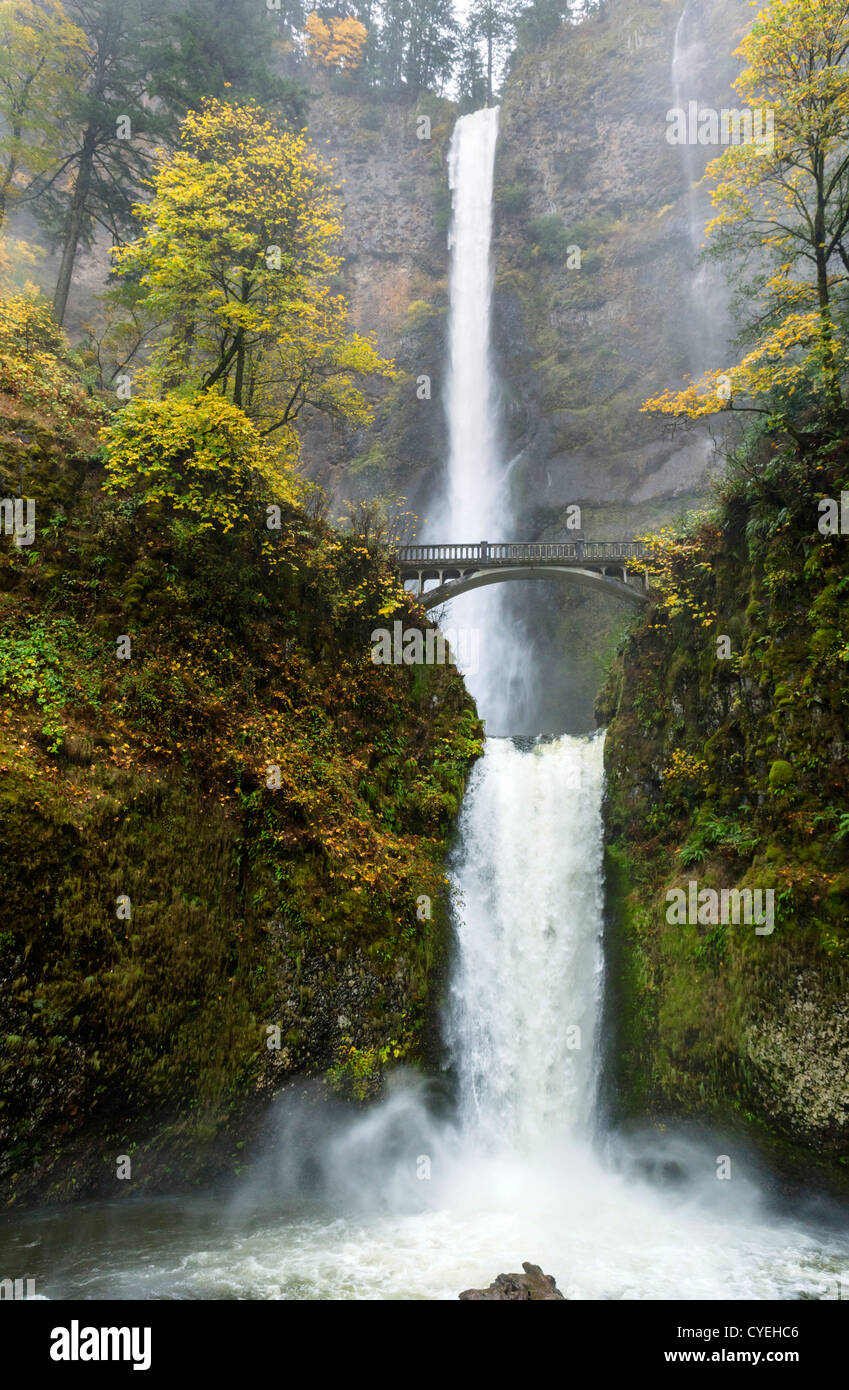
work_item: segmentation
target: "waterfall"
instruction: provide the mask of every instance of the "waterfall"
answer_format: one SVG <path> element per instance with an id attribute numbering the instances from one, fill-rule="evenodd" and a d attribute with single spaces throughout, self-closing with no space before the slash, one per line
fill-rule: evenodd
<path id="1" fill-rule="evenodd" d="M 450 304 L 448 370 L 445 399 L 449 443 L 444 502 L 435 508 L 424 539 L 456 543 L 515 539 L 506 466 L 500 447 L 498 427 L 498 390 L 492 363 L 491 340 L 493 184 L 499 108 L 485 108 L 457 120 L 449 148 L 448 177 L 453 202 L 449 238 L 450 264 Z M 518 710 L 524 706 L 531 677 L 525 651 L 509 624 L 503 591 L 497 587 L 469 593 L 451 604 L 450 626 L 466 633 L 465 649 L 476 653 L 478 669 L 464 669 L 468 687 L 478 703 L 491 735 L 513 733 Z"/>
<path id="2" fill-rule="evenodd" d="M 727 290 L 723 279 L 714 264 L 700 259 L 704 243 L 704 231 L 710 212 L 707 195 L 698 188 L 704 169 L 704 161 L 700 168 L 696 158 L 697 147 L 684 142 L 680 147 L 687 187 L 687 217 L 690 263 L 684 276 L 690 301 L 689 339 L 687 369 L 697 379 L 705 371 L 720 365 L 727 345 Z M 671 70 L 674 107 L 687 112 L 689 101 L 700 102 L 700 84 L 707 68 L 709 55 L 702 40 L 693 34 L 692 0 L 686 1 L 675 29 Z"/>
<path id="3" fill-rule="evenodd" d="M 12 1248 L 50 1297 L 334 1299 L 450 1298 L 530 1259 L 552 1272 L 570 1299 L 833 1298 L 839 1279 L 849 1284 L 849 1233 L 800 1214 L 791 1221 L 765 1210 L 741 1141 L 734 1139 L 735 1182 L 716 1182 L 716 1148 L 655 1129 L 600 1152 L 594 1141 L 601 990 L 603 735 L 521 739 L 491 735 L 509 729 L 527 666 L 522 638 L 499 606 L 498 587 L 455 599 L 452 625 L 479 624 L 484 640 L 480 673 L 469 680 L 490 735 L 465 795 L 451 869 L 456 943 L 445 1009 L 448 1070 L 456 1077 L 457 1111 L 449 1116 L 429 1103 L 427 1078 L 396 1073 L 384 1101 L 357 1114 L 283 1091 L 252 1169 L 225 1204 L 218 1195 L 120 1203 L 122 1211 L 63 1211 L 14 1217 Z M 451 442 L 447 501 L 435 540 L 494 540 L 510 518 L 496 431 L 496 392 L 490 360 L 492 182 L 498 113 L 489 109 L 458 120 L 451 146 L 451 367 L 447 398 Z"/>
<path id="4" fill-rule="evenodd" d="M 585 1133 L 590 1125 L 595 1095 L 596 1028 L 601 986 L 602 858 L 601 802 L 603 735 L 583 739 L 564 737 L 517 747 L 512 740 L 491 740 L 469 786 L 460 824 L 460 844 L 453 875 L 459 898 L 457 949 L 448 1035 L 460 1078 L 460 1120 L 468 1133 L 491 1147 L 518 1147 L 530 1153 L 560 1135 Z"/>
<path id="5" fill-rule="evenodd" d="M 522 635 L 512 628 L 499 588 L 456 599 L 451 625 L 470 622 L 481 627 L 481 671 L 467 677 L 489 731 L 485 757 L 475 770 L 464 804 L 453 878 L 457 896 L 457 947 L 447 1031 L 460 1086 L 460 1119 L 468 1137 L 492 1146 L 517 1145 L 532 1151 L 557 1133 L 587 1128 L 592 1110 L 595 1027 L 600 977 L 602 739 L 525 740 L 523 747 L 490 731 L 508 732 L 524 670 Z M 496 427 L 497 395 L 491 360 L 490 333 L 493 274 L 491 260 L 493 178 L 499 110 L 491 107 L 458 119 L 449 149 L 449 182 L 452 194 L 448 414 L 449 450 L 445 538 L 458 542 L 506 537 L 511 515 Z"/>
<path id="6" fill-rule="evenodd" d="M 490 310 L 492 290 L 491 242 L 493 177 L 499 109 L 488 107 L 457 120 L 449 151 L 449 184 L 452 194 L 452 219 L 448 242 L 451 254 L 450 289 L 449 372 L 446 402 L 449 434 L 448 502 L 446 519 L 449 539 L 459 542 L 493 539 L 502 525 L 495 394 L 490 359 Z"/>

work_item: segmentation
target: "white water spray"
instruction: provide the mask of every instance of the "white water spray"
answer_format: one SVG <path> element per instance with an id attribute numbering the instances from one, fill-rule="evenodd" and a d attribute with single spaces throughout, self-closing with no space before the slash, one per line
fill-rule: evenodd
<path id="1" fill-rule="evenodd" d="M 493 175 L 499 110 L 487 107 L 457 121 L 449 152 L 449 184 L 452 194 L 452 220 L 448 246 L 451 250 L 449 372 L 447 398 L 449 457 L 446 522 L 448 539 L 460 542 L 494 538 L 502 521 L 496 423 L 496 403 L 490 357 L 490 310 L 492 290 L 491 244 Z"/>
<path id="2" fill-rule="evenodd" d="M 458 119 L 449 148 L 448 175 L 451 192 L 449 353 L 446 405 L 449 442 L 447 475 L 443 506 L 436 508 L 423 540 L 460 543 L 514 539 L 507 467 L 500 446 L 498 426 L 498 390 L 492 364 L 491 341 L 493 183 L 499 109 L 493 106 Z M 496 587 L 473 592 L 452 603 L 445 624 L 474 631 L 479 635 L 480 667 L 476 672 L 461 665 L 469 688 L 485 717 L 489 734 L 511 733 L 516 710 L 521 705 L 531 677 L 525 652 L 509 628 L 503 590 Z"/>

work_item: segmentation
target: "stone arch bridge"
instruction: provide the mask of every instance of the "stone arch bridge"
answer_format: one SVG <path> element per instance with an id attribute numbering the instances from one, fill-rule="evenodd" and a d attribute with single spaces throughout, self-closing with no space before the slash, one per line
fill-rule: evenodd
<path id="1" fill-rule="evenodd" d="M 637 541 L 602 541 L 576 540 L 571 542 L 446 544 L 404 546 L 397 554 L 402 580 L 416 584 L 415 592 L 425 609 L 431 609 L 464 592 L 501 582 L 531 579 L 558 579 L 601 592 L 609 593 L 635 606 L 648 602 L 649 581 L 643 545 Z M 431 580 L 437 580 L 437 586 L 426 591 L 424 585 Z"/>

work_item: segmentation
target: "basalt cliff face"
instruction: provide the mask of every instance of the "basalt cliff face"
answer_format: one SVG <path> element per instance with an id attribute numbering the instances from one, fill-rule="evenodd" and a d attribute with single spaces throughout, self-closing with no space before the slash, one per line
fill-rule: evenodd
<path id="1" fill-rule="evenodd" d="M 690 223 L 707 215 L 707 196 L 693 187 L 715 149 L 670 145 L 666 116 L 677 100 L 721 109 L 734 104 L 731 82 L 740 66 L 730 55 L 751 18 L 746 0 L 686 5 L 687 61 L 672 71 L 681 7 L 659 0 L 655 3 L 612 5 L 606 18 L 567 28 L 550 45 L 519 60 L 507 81 L 501 107 L 495 190 L 495 352 L 502 393 L 504 448 L 512 459 L 517 512 L 529 537 L 558 524 L 566 504 L 583 502 L 594 534 L 621 534 L 636 518 L 652 520 L 672 500 L 699 496 L 710 461 L 707 435 L 670 439 L 662 423 L 638 413 L 644 399 L 693 370 L 709 305 L 688 292 L 698 270 Z M 345 205 L 345 287 L 358 328 L 376 330 L 381 349 L 396 358 L 404 374 L 368 431 L 346 447 L 315 426 L 306 449 L 310 469 L 343 489 L 352 482 L 365 492 L 403 483 L 420 507 L 439 491 L 443 467 L 449 200 L 446 155 L 456 109 L 429 98 L 416 106 L 338 94 L 330 83 L 311 104 L 309 130 L 339 171 Z M 417 399 L 418 376 L 430 377 L 431 400 Z M 419 138 L 423 114 L 431 121 L 430 138 Z"/>
<path id="2" fill-rule="evenodd" d="M 700 339 L 716 309 L 717 286 L 696 284 L 698 247 L 708 203 L 694 186 L 715 150 L 669 144 L 667 114 L 678 102 L 722 109 L 734 102 L 730 86 L 739 66 L 729 57 L 752 13 L 742 2 L 697 5 L 690 0 L 676 41 L 682 7 L 667 3 L 611 6 L 606 18 L 563 31 L 556 45 L 521 62 L 506 87 L 501 115 L 496 190 L 496 342 L 505 395 L 505 423 L 519 513 L 534 534 L 560 525 L 563 506 L 581 502 L 587 534 L 620 536 L 650 521 L 674 499 L 684 500 L 701 492 L 711 455 L 705 435 L 671 439 L 659 421 L 639 414 L 643 400 L 701 366 Z"/>

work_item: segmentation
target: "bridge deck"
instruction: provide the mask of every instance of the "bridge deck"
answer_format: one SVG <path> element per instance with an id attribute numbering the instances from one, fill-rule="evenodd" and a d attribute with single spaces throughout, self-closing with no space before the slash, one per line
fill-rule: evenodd
<path id="1" fill-rule="evenodd" d="M 399 548 L 398 558 L 401 568 L 417 569 L 432 565 L 447 566 L 466 565 L 531 564 L 538 562 L 585 566 L 589 563 L 620 562 L 638 564 L 645 554 L 643 543 L 636 541 L 576 541 L 567 542 L 544 542 L 530 543 L 520 542 L 498 543 L 416 545 Z"/>
<path id="2" fill-rule="evenodd" d="M 581 584 L 594 590 L 614 593 L 632 603 L 646 603 L 649 584 L 643 543 L 636 541 L 589 541 L 577 540 L 564 542 L 520 542 L 416 545 L 401 548 L 398 553 L 399 572 L 404 581 L 416 581 L 419 600 L 425 608 L 431 608 L 460 593 L 506 580 L 552 578 Z M 437 580 L 437 588 L 427 590 L 425 586 L 429 580 Z"/>

